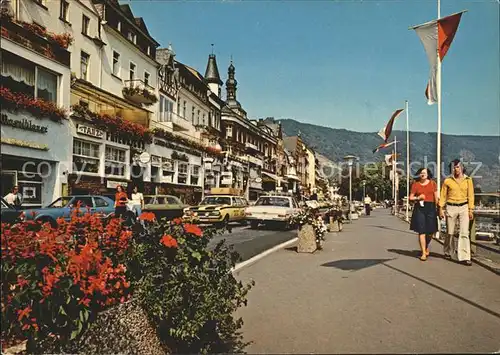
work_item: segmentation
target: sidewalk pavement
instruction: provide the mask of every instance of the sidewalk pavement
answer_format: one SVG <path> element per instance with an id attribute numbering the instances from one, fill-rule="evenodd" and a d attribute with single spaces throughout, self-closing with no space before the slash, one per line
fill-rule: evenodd
<path id="1" fill-rule="evenodd" d="M 236 277 L 242 281 L 255 280 L 256 284 L 249 294 L 247 306 L 236 313 L 244 319 L 243 333 L 246 341 L 254 341 L 247 349 L 247 353 L 491 353 L 500 351 L 500 276 L 477 265 L 469 267 L 442 258 L 442 246 L 435 242 L 431 244 L 431 257 L 425 262 L 420 261 L 417 238 L 406 223 L 389 214 L 389 210 L 376 210 L 371 214 L 344 226 L 344 232 L 328 234 L 324 249 L 313 254 L 297 254 L 293 247 L 281 250 L 238 272 Z"/>

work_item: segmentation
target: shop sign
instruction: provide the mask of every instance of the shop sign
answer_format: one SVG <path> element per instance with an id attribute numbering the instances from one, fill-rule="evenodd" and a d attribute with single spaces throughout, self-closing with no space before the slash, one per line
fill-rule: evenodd
<path id="1" fill-rule="evenodd" d="M 127 188 L 128 184 L 127 182 L 117 181 L 107 180 L 107 188 L 114 189 L 116 189 L 118 185 L 120 185 L 125 188 L 126 186 Z"/>
<path id="2" fill-rule="evenodd" d="M 48 145 L 46 144 L 41 144 L 34 142 L 26 141 L 17 139 L 9 138 L 1 138 L 1 140 L 0 140 L 2 144 L 12 145 L 22 147 L 30 148 L 40 150 L 48 151 L 49 149 Z"/>
<path id="3" fill-rule="evenodd" d="M 26 119 L 18 120 L 20 119 L 13 119 L 9 118 L 7 114 L 3 113 L 1 115 L 1 124 L 3 125 L 30 131 L 41 133 L 47 133 L 48 131 L 48 127 L 34 124 L 32 120 Z"/>
<path id="4" fill-rule="evenodd" d="M 85 125 L 79 124 L 77 126 L 77 131 L 78 133 L 90 136 L 101 139 L 104 137 L 104 131 L 91 127 Z"/>

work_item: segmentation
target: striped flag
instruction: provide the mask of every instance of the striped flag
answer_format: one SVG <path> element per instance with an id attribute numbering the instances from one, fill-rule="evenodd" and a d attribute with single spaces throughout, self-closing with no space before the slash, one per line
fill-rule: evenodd
<path id="1" fill-rule="evenodd" d="M 392 132 L 394 122 L 397 118 L 404 110 L 405 109 L 397 109 L 392 115 L 386 126 L 383 127 L 378 133 L 378 134 L 386 143 L 388 140 Z"/>
<path id="2" fill-rule="evenodd" d="M 420 39 L 426 52 L 430 65 L 430 69 L 429 80 L 425 92 L 429 106 L 438 102 L 438 93 L 436 80 L 437 76 L 437 70 L 438 60 L 442 62 L 451 45 L 459 25 L 462 15 L 465 11 L 460 12 L 437 20 L 413 27 Z"/>
<path id="3" fill-rule="evenodd" d="M 372 152 L 375 153 L 382 149 L 390 146 L 394 144 L 394 141 L 392 141 L 388 143 L 383 143 L 373 150 Z"/>

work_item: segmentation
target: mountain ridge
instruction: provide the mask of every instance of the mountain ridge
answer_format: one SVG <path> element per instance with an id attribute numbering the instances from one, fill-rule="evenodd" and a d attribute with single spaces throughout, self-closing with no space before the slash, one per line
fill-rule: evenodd
<path id="1" fill-rule="evenodd" d="M 374 154 L 372 151 L 384 142 L 377 132 L 360 132 L 339 128 L 326 127 L 309 123 L 304 123 L 291 119 L 280 119 L 284 135 L 293 136 L 300 132 L 302 140 L 310 147 L 333 162 L 341 162 L 346 154 L 353 154 L 359 157 L 361 163 L 378 162 L 383 160 L 385 154 L 390 154 L 393 148 L 386 148 Z M 461 159 L 470 166 L 481 164 L 476 173 L 481 178 L 475 178 L 476 184 L 485 190 L 494 191 L 500 188 L 500 136 L 442 134 L 442 162 L 445 167 L 454 159 Z M 436 146 L 437 132 L 428 132 L 410 131 L 410 162 L 436 162 Z M 406 131 L 394 130 L 391 136 L 397 136 L 397 149 L 402 158 L 401 161 L 406 160 Z M 448 174 L 448 170 L 443 167 L 443 174 Z"/>

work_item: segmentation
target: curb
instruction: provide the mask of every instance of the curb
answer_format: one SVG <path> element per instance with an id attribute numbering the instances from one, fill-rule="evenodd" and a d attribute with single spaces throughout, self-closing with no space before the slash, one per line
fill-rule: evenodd
<path id="1" fill-rule="evenodd" d="M 471 261 L 488 270 L 498 275 L 500 275 L 500 264 L 499 264 L 488 259 L 476 256 L 472 256 Z M 442 245 L 444 245 L 444 242 L 440 239 L 434 238 L 432 239 L 436 241 Z M 405 221 L 404 217 L 403 217 L 396 215 L 396 217 L 397 217 L 404 222 L 409 223 L 408 221 Z"/>
<path id="2" fill-rule="evenodd" d="M 254 263 L 268 255 L 274 252 L 293 244 L 298 241 L 298 237 L 296 237 L 292 239 L 275 246 L 247 260 L 237 264 L 232 268 L 231 272 L 234 273 L 240 271 L 244 268 Z"/>

